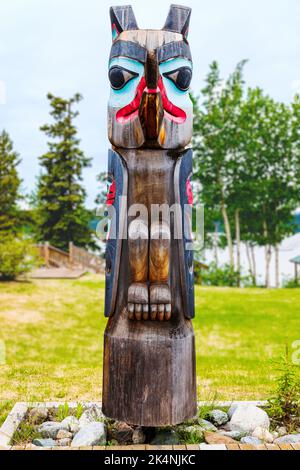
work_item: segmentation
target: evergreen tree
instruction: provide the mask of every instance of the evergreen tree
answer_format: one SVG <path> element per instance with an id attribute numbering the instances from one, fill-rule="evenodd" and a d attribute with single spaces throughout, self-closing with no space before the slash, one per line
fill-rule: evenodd
<path id="1" fill-rule="evenodd" d="M 51 139 L 48 143 L 49 151 L 40 157 L 42 170 L 38 183 L 37 199 L 38 209 L 39 239 L 66 251 L 70 242 L 82 247 L 95 247 L 89 225 L 90 215 L 84 205 L 86 194 L 82 184 L 82 170 L 90 165 L 90 161 L 79 147 L 80 141 L 77 136 L 77 129 L 74 124 L 74 120 L 78 115 L 78 111 L 73 110 L 74 106 L 83 98 L 77 93 L 70 100 L 47 94 L 52 109 L 50 113 L 54 120 L 53 123 L 44 125 L 40 129 Z"/>
<path id="2" fill-rule="evenodd" d="M 0 233 L 4 234 L 4 232 L 14 233 L 17 231 L 18 219 L 18 215 L 17 200 L 20 198 L 19 191 L 21 180 L 18 175 L 17 167 L 20 162 L 19 155 L 13 150 L 13 143 L 8 134 L 4 129 L 0 135 Z"/>

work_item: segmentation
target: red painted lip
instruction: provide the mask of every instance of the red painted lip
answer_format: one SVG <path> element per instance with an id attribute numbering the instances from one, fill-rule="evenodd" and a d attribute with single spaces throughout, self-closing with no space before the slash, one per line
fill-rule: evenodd
<path id="1" fill-rule="evenodd" d="M 138 114 L 139 107 L 141 102 L 142 95 L 146 87 L 146 82 L 144 77 L 143 76 L 136 90 L 136 94 L 135 97 L 131 103 L 124 107 L 119 110 L 116 115 L 117 122 L 121 123 L 121 124 L 125 123 L 130 120 L 134 119 Z"/>
<path id="2" fill-rule="evenodd" d="M 126 106 L 122 108 L 117 112 L 116 116 L 117 122 L 123 124 L 133 119 L 138 116 L 139 109 L 143 93 L 145 91 L 152 94 L 161 93 L 162 102 L 165 116 L 168 119 L 179 124 L 185 122 L 186 118 L 186 113 L 180 108 L 176 106 L 168 99 L 166 91 L 163 82 L 162 77 L 159 78 L 158 85 L 157 89 L 148 89 L 146 86 L 146 82 L 143 76 L 138 86 L 136 92 L 135 98 Z"/>
<path id="3" fill-rule="evenodd" d="M 163 107 L 165 112 L 165 116 L 172 121 L 173 121 L 180 124 L 181 123 L 185 122 L 186 118 L 186 114 L 185 111 L 180 108 L 176 106 L 168 99 L 167 95 L 166 90 L 163 83 L 162 77 L 160 77 L 158 84 L 161 94 Z"/>

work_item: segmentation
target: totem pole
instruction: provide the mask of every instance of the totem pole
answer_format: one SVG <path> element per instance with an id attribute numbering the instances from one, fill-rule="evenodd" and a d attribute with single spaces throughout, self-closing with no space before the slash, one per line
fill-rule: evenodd
<path id="1" fill-rule="evenodd" d="M 193 112 L 189 92 L 192 75 L 192 60 L 187 38 L 191 11 L 188 7 L 172 5 L 162 30 L 139 30 L 131 5 L 112 7 L 110 11 L 113 40 L 109 62 L 109 76 L 111 91 L 108 107 L 108 135 L 113 148 L 109 152 L 108 173 L 111 185 L 106 203 L 113 209 L 106 251 L 106 284 L 105 315 L 109 317 L 104 340 L 103 409 L 105 416 L 135 425 L 158 426 L 178 424 L 196 415 L 196 386 L 194 334 L 191 320 L 194 316 L 193 258 L 191 228 L 191 212 L 192 194 L 190 184 L 192 169 L 192 150 L 188 147 L 191 141 Z"/>

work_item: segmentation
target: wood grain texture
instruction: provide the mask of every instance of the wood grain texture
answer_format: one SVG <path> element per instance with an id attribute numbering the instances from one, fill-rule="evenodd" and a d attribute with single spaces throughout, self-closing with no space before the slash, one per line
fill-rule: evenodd
<path id="1" fill-rule="evenodd" d="M 119 280 L 117 289 L 115 310 L 109 320 L 105 331 L 104 342 L 103 393 L 103 412 L 108 417 L 137 425 L 152 426 L 175 425 L 195 416 L 197 411 L 196 400 L 195 341 L 192 322 L 184 316 L 183 299 L 185 294 L 178 277 L 180 263 L 184 264 L 184 260 L 180 258 L 178 240 L 173 238 L 175 217 L 171 216 L 169 224 L 171 236 L 170 243 L 170 262 L 168 280 L 171 294 L 172 314 L 170 321 L 157 322 L 149 320 L 132 321 L 128 318 L 127 305 L 128 289 L 133 279 L 129 261 L 131 251 L 127 240 L 122 240 Z M 151 204 L 167 204 L 171 206 L 175 201 L 174 184 L 174 173 L 176 162 L 185 152 L 170 152 L 156 149 L 119 150 L 120 156 L 125 161 L 128 177 L 128 206 L 138 201 L 151 210 Z"/>
<path id="2" fill-rule="evenodd" d="M 197 411 L 196 402 L 195 349 L 194 332 L 190 321 L 184 318 L 174 318 L 167 322 L 160 323 L 147 321 L 133 322 L 129 320 L 125 308 L 119 317 L 115 316 L 110 318 L 105 332 L 104 363 L 103 411 L 106 416 L 136 425 L 151 426 L 176 425 L 196 415 Z"/>

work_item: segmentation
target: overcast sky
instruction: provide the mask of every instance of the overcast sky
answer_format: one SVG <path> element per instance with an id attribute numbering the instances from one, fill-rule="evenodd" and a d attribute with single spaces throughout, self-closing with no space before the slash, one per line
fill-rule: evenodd
<path id="1" fill-rule="evenodd" d="M 80 115 L 77 122 L 83 149 L 92 159 L 92 167 L 84 172 L 84 183 L 88 193 L 88 204 L 91 208 L 97 190 L 95 175 L 106 169 L 107 149 L 109 145 L 106 134 L 106 104 L 109 92 L 107 76 L 107 62 L 111 42 L 110 25 L 108 11 L 111 4 L 130 3 L 120 1 L 115 3 L 110 0 L 0 0 L 0 131 L 4 128 L 9 132 L 22 159 L 20 168 L 24 189 L 28 191 L 34 188 L 36 175 L 40 172 L 37 159 L 46 149 L 46 139 L 39 129 L 40 125 L 49 121 L 49 110 L 46 95 L 49 91 L 67 98 L 76 92 L 81 92 L 85 100 L 80 103 Z M 193 8 L 189 36 L 194 62 L 194 76 L 191 88 L 197 92 L 201 87 L 211 61 L 218 60 L 224 77 L 232 71 L 236 63 L 242 59 L 249 59 L 245 72 L 247 85 L 263 87 L 274 99 L 288 102 L 300 87 L 300 0 L 184 0 L 180 2 Z M 131 0 L 140 28 L 161 28 L 164 23 L 169 6 L 170 0 Z"/>

